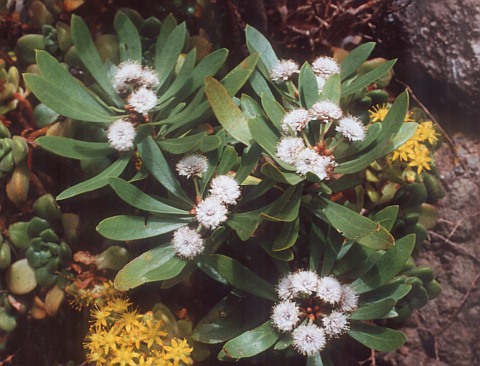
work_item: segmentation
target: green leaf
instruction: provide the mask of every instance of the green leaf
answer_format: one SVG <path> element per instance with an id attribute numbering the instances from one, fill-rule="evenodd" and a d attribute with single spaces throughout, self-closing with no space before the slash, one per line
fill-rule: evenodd
<path id="1" fill-rule="evenodd" d="M 301 102 L 303 107 L 307 109 L 310 109 L 314 103 L 318 101 L 319 97 L 318 92 L 318 85 L 316 77 L 311 67 L 308 63 L 304 63 L 300 71 L 298 85 L 299 83 L 299 93 Z"/>
<path id="2" fill-rule="evenodd" d="M 355 48 L 355 49 L 351 51 L 347 57 L 342 61 L 341 66 L 341 71 L 340 75 L 342 80 L 344 80 L 358 70 L 359 67 L 366 61 L 373 50 L 375 46 L 375 42 L 369 42 Z"/>
<path id="3" fill-rule="evenodd" d="M 217 175 L 224 175 L 228 173 L 238 161 L 238 156 L 236 152 L 234 147 L 232 146 L 227 145 L 224 150 L 223 152 L 217 168 Z"/>
<path id="4" fill-rule="evenodd" d="M 193 135 L 176 138 L 171 138 L 164 140 L 157 141 L 157 143 L 161 148 L 161 149 L 173 154 L 182 154 L 196 150 L 206 136 L 206 132 L 202 132 Z"/>
<path id="5" fill-rule="evenodd" d="M 209 256 L 205 256 L 202 261 L 204 265 L 209 266 L 217 272 L 229 283 L 236 288 L 263 298 L 274 301 L 276 296 L 272 285 L 264 280 L 256 274 L 232 258 L 218 254 L 214 254 Z"/>
<path id="6" fill-rule="evenodd" d="M 261 170 L 262 174 L 273 179 L 278 182 L 290 185 L 296 185 L 305 179 L 299 175 L 295 173 L 283 172 L 276 166 L 270 163 L 266 163 L 262 165 Z"/>
<path id="7" fill-rule="evenodd" d="M 381 301 L 364 306 L 359 307 L 354 313 L 350 315 L 350 319 L 355 320 L 371 320 L 380 319 L 384 316 L 395 306 L 396 302 L 394 299 L 388 298 Z"/>
<path id="8" fill-rule="evenodd" d="M 230 215 L 229 219 L 226 224 L 235 231 L 241 240 L 245 241 L 252 237 L 254 233 L 262 221 L 258 213 L 250 212 L 245 212 L 243 213 L 235 213 Z"/>
<path id="9" fill-rule="evenodd" d="M 405 92 L 398 96 L 387 114 L 386 118 L 382 123 L 382 129 L 374 147 L 367 152 L 359 156 L 361 157 L 339 164 L 335 169 L 335 173 L 346 174 L 354 173 L 364 169 L 372 162 L 386 155 L 390 151 L 393 139 L 401 128 L 404 122 L 403 121 L 408 110 L 408 94 Z"/>
<path id="10" fill-rule="evenodd" d="M 241 88 L 247 81 L 254 70 L 260 57 L 258 53 L 250 55 L 246 58 L 238 65 L 224 77 L 221 81 L 222 84 L 227 91 L 230 96 L 234 96 Z"/>
<path id="11" fill-rule="evenodd" d="M 343 98 L 349 95 L 357 92 L 361 90 L 377 80 L 387 73 L 393 66 L 396 62 L 396 60 L 390 60 L 379 66 L 373 70 L 356 78 L 350 84 L 342 86 L 342 96 Z"/>
<path id="12" fill-rule="evenodd" d="M 352 322 L 350 325 L 350 329 L 347 333 L 353 338 L 362 344 L 369 348 L 384 352 L 390 352 L 396 350 L 405 343 L 407 339 L 404 333 L 387 328 L 356 322 Z"/>
<path id="13" fill-rule="evenodd" d="M 326 199 L 321 198 L 319 202 L 319 208 L 314 209 L 310 208 L 315 215 L 331 224 L 339 232 L 346 238 L 350 240 L 354 240 L 365 246 L 377 250 L 391 248 L 394 244 L 394 239 L 390 233 L 379 224 L 343 206 Z"/>
<path id="14" fill-rule="evenodd" d="M 189 212 L 173 207 L 151 197 L 133 185 L 119 178 L 110 178 L 108 181 L 112 188 L 120 198 L 132 206 L 139 209 L 158 214 L 175 215 L 189 215 Z"/>
<path id="15" fill-rule="evenodd" d="M 303 191 L 303 185 L 289 187 L 280 197 L 261 214 L 263 218 L 269 221 L 279 222 L 292 222 L 298 217 L 301 200 L 301 198 Z"/>
<path id="16" fill-rule="evenodd" d="M 264 251 L 271 257 L 279 261 L 286 262 L 292 261 L 294 259 L 294 255 L 292 249 L 288 249 L 280 251 L 273 251 L 271 247 L 271 243 L 266 241 L 262 241 L 258 240 L 259 244 Z"/>
<path id="17" fill-rule="evenodd" d="M 372 216 L 372 219 L 382 225 L 385 229 L 389 231 L 392 229 L 397 217 L 399 210 L 399 206 L 397 205 L 393 205 L 395 206 L 389 206 L 379 211 Z"/>
<path id="18" fill-rule="evenodd" d="M 193 339 L 200 342 L 210 344 L 214 344 L 226 341 L 241 334 L 251 328 L 259 325 L 257 318 L 257 309 L 258 299 L 254 297 L 242 297 L 234 293 L 230 293 L 222 299 L 216 305 L 212 307 L 208 313 L 196 326 L 192 334 Z"/>
<path id="19" fill-rule="evenodd" d="M 141 239 L 152 237 L 171 232 L 192 222 L 193 218 L 163 218 L 151 216 L 147 218 L 139 216 L 118 215 L 102 220 L 97 227 L 97 231 L 103 236 L 109 239 L 114 240 L 125 241 Z"/>
<path id="20" fill-rule="evenodd" d="M 115 151 L 108 143 L 96 142 L 87 142 L 59 136 L 42 136 L 35 141 L 44 149 L 60 156 L 80 160 L 101 157 L 108 155 Z"/>
<path id="21" fill-rule="evenodd" d="M 358 156 L 360 152 L 367 149 L 373 143 L 378 139 L 381 133 L 382 129 L 382 123 L 375 123 L 368 126 L 368 127 L 364 141 L 358 141 L 346 143 L 339 144 L 335 151 L 335 156 L 336 160 L 341 161 L 350 156 L 354 155 Z"/>
<path id="22" fill-rule="evenodd" d="M 307 357 L 307 361 L 306 366 L 324 366 L 321 356 L 320 352 L 316 352 L 316 353 Z"/>
<path id="23" fill-rule="evenodd" d="M 155 50 L 155 67 L 159 80 L 159 88 L 163 85 L 175 67 L 179 56 L 185 44 L 187 34 L 186 25 L 184 22 L 173 29 L 166 40 L 159 36 L 156 43 Z"/>
<path id="24" fill-rule="evenodd" d="M 154 249 L 147 251 L 124 266 L 116 275 L 114 283 L 116 288 L 121 291 L 127 291 L 130 289 L 135 288 L 145 283 L 173 278 L 185 266 L 186 262 L 175 256 L 175 251 L 171 245 L 163 245 Z"/>
<path id="25" fill-rule="evenodd" d="M 70 118 L 91 122 L 103 122 L 101 123 L 111 122 L 119 118 L 119 116 L 114 116 L 113 113 L 108 111 L 101 106 L 96 99 L 91 97 L 88 92 L 84 92 L 79 84 L 76 85 L 81 89 L 66 89 L 60 84 L 54 84 L 38 76 L 31 74 L 23 74 L 24 79 L 27 86 L 41 102 L 60 114 Z"/>
<path id="26" fill-rule="evenodd" d="M 276 99 L 275 98 L 268 84 L 260 72 L 256 69 L 252 72 L 252 73 L 249 79 L 250 83 L 256 94 L 260 97 L 263 95 L 267 95 L 267 96 L 272 99 Z"/>
<path id="27" fill-rule="evenodd" d="M 273 67 L 279 63 L 279 61 L 271 45 L 267 39 L 257 30 L 249 25 L 247 25 L 246 30 L 246 34 L 247 46 L 251 54 L 252 53 L 258 52 L 262 64 L 266 70 L 268 74 L 264 76 L 268 77 L 271 72 Z"/>
<path id="28" fill-rule="evenodd" d="M 182 96 L 187 97 L 187 94 L 180 95 L 179 92 L 188 81 L 189 81 L 195 65 L 196 55 L 196 49 L 192 49 L 186 56 L 184 56 L 182 65 L 178 73 L 174 79 L 172 83 L 164 93 L 160 95 L 158 102 L 160 104 L 168 100 L 173 97 L 177 97 L 178 98 L 177 102 L 183 100 Z"/>
<path id="29" fill-rule="evenodd" d="M 208 76 L 205 81 L 205 92 L 215 115 L 224 129 L 234 138 L 248 146 L 251 144 L 252 136 L 248 127 L 248 121 L 240 109 L 235 104 L 225 88 L 216 80 Z"/>
<path id="30" fill-rule="evenodd" d="M 372 291 L 362 294 L 360 301 L 361 304 L 373 303 L 376 302 L 381 301 L 387 298 L 390 298 L 398 301 L 406 296 L 411 290 L 412 286 L 400 283 L 391 283 L 380 287 Z"/>
<path id="31" fill-rule="evenodd" d="M 141 63 L 142 59 L 142 49 L 140 37 L 137 29 L 133 23 L 127 15 L 121 11 L 118 11 L 114 19 L 114 27 L 118 35 L 119 39 L 119 45 L 120 57 L 121 61 L 133 60 Z"/>
<path id="32" fill-rule="evenodd" d="M 248 176 L 252 172 L 254 168 L 257 164 L 262 152 L 261 146 L 255 143 L 250 146 L 245 148 L 242 154 L 240 165 L 235 175 L 235 179 L 241 184 Z"/>
<path id="33" fill-rule="evenodd" d="M 86 68 L 100 86 L 107 94 L 117 107 L 123 107 L 124 104 L 115 91 L 111 82 L 110 78 L 106 72 L 103 64 L 92 40 L 87 26 L 79 16 L 72 15 L 71 22 L 71 33 L 72 41 L 75 46 L 78 56 Z"/>
<path id="34" fill-rule="evenodd" d="M 370 270 L 364 275 L 353 282 L 352 284 L 356 289 L 358 293 L 363 293 L 377 288 L 389 281 L 401 270 L 411 254 L 415 245 L 415 234 L 410 234 L 398 240 L 395 246 L 386 252 Z"/>
<path id="35" fill-rule="evenodd" d="M 132 155 L 132 152 L 128 152 L 121 155 L 119 159 L 113 163 L 101 173 L 94 177 L 70 187 L 58 195 L 55 199 L 60 200 L 70 198 L 75 196 L 101 188 L 107 185 L 109 177 L 118 177 L 124 170 L 128 164 Z"/>
<path id="36" fill-rule="evenodd" d="M 160 149 L 151 136 L 150 135 L 137 144 L 138 151 L 144 165 L 160 184 L 163 186 L 176 197 L 186 203 L 193 206 L 193 203 L 183 190 L 170 168 Z"/>
<path id="37" fill-rule="evenodd" d="M 223 348 L 224 353 L 230 358 L 237 359 L 251 357 L 260 353 L 271 347 L 277 340 L 279 336 L 277 332 L 273 328 L 270 321 L 268 321 L 258 327 L 244 333 L 226 343 Z"/>
<path id="38" fill-rule="evenodd" d="M 351 278 L 355 279 L 364 274 L 377 262 L 382 255 L 381 252 L 374 250 L 358 244 L 354 244 L 346 254 L 340 259 L 339 259 L 335 265 L 334 272 L 335 275 L 341 275 L 347 278 Z"/>
<path id="39" fill-rule="evenodd" d="M 299 233 L 299 225 L 300 221 L 298 217 L 293 221 L 283 223 L 279 232 L 271 247 L 272 251 L 283 251 L 291 247 L 296 243 Z"/>
<path id="40" fill-rule="evenodd" d="M 395 150 L 401 146 L 411 138 L 415 133 L 417 129 L 418 125 L 416 122 L 404 122 L 401 126 L 398 132 L 394 137 L 391 142 L 386 149 L 386 153 L 389 153 Z"/>
<path id="41" fill-rule="evenodd" d="M 285 110 L 282 105 L 268 95 L 266 94 L 262 94 L 261 101 L 263 107 L 268 117 L 280 132 L 281 124 L 285 114 L 286 114 Z"/>
<path id="42" fill-rule="evenodd" d="M 341 86 L 340 77 L 338 74 L 334 74 L 327 79 L 325 84 L 317 100 L 327 100 L 339 105 L 341 97 Z"/>

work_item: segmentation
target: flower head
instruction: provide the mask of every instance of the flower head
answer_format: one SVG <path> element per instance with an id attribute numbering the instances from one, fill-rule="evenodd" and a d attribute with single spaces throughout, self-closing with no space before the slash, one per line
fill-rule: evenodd
<path id="1" fill-rule="evenodd" d="M 281 302 L 274 306 L 272 313 L 271 319 L 274 326 L 281 331 L 291 331 L 298 322 L 299 318 L 299 311 L 298 307 L 295 302 L 291 301 L 285 301 Z"/>
<path id="2" fill-rule="evenodd" d="M 200 235 L 196 231 L 191 229 L 187 227 L 183 227 L 175 231 L 172 242 L 175 250 L 176 254 L 182 258 L 187 259 L 191 259 L 203 252 L 204 248 L 203 240 Z"/>
<path id="3" fill-rule="evenodd" d="M 279 282 L 276 288 L 276 291 L 280 299 L 285 300 L 291 299 L 291 298 L 295 296 L 292 280 L 293 273 L 288 275 L 283 277 L 282 278 Z"/>
<path id="4" fill-rule="evenodd" d="M 215 197 L 225 204 L 235 204 L 237 199 L 240 197 L 240 187 L 236 180 L 226 175 L 221 175 L 214 178 L 211 183 L 210 193 L 210 197 Z"/>
<path id="5" fill-rule="evenodd" d="M 413 167 L 417 167 L 417 174 L 419 174 L 424 170 L 430 170 L 430 163 L 432 160 L 430 156 L 430 153 L 428 149 L 425 145 L 420 145 L 414 148 L 412 152 L 408 155 L 409 161 L 408 166 Z"/>
<path id="6" fill-rule="evenodd" d="M 323 277 L 318 281 L 317 294 L 322 300 L 328 303 L 333 304 L 337 303 L 341 300 L 342 294 L 342 287 L 339 281 L 333 277 L 329 276 L 330 277 Z"/>
<path id="7" fill-rule="evenodd" d="M 312 149 L 304 148 L 298 155 L 294 165 L 296 166 L 297 173 L 304 175 L 308 172 L 314 171 L 317 164 L 320 158 L 320 156 Z"/>
<path id="8" fill-rule="evenodd" d="M 301 108 L 290 111 L 284 117 L 282 121 L 282 127 L 283 131 L 287 134 L 291 134 L 292 132 L 295 134 L 304 130 L 306 126 L 310 119 L 308 111 L 302 108 Z"/>
<path id="9" fill-rule="evenodd" d="M 416 131 L 414 135 L 415 139 L 420 142 L 428 141 L 430 145 L 434 145 L 438 140 L 439 133 L 437 133 L 431 121 L 427 121 L 419 124 Z"/>
<path id="10" fill-rule="evenodd" d="M 381 104 L 383 105 L 378 105 L 371 107 L 373 108 L 369 110 L 369 117 L 370 115 L 371 122 L 382 122 L 385 120 L 387 113 L 388 115 L 389 108 L 387 104 Z"/>
<path id="11" fill-rule="evenodd" d="M 342 293 L 340 302 L 341 308 L 342 311 L 347 312 L 351 312 L 357 309 L 358 305 L 358 295 L 357 293 L 351 285 L 346 284 L 342 286 Z"/>
<path id="12" fill-rule="evenodd" d="M 332 156 L 319 156 L 312 168 L 311 172 L 316 175 L 322 180 L 325 180 L 330 178 L 332 174 L 334 167 L 337 165 Z"/>
<path id="13" fill-rule="evenodd" d="M 299 294 L 310 295 L 317 290 L 317 286 L 319 278 L 315 272 L 308 270 L 304 270 L 296 272 L 292 275 L 291 280 L 293 291 L 295 295 Z"/>
<path id="14" fill-rule="evenodd" d="M 311 118 L 319 120 L 321 122 L 325 123 L 331 120 L 337 119 L 341 118 L 343 113 L 341 109 L 337 105 L 330 101 L 324 100 L 326 101 L 320 101 L 315 103 L 309 111 Z"/>
<path id="15" fill-rule="evenodd" d="M 326 79 L 330 76 L 334 74 L 340 74 L 340 67 L 336 60 L 330 57 L 319 57 L 312 62 L 312 68 L 314 72 L 317 76 L 321 76 Z"/>
<path id="16" fill-rule="evenodd" d="M 158 85 L 159 82 L 157 74 L 151 68 L 143 67 L 139 62 L 131 60 L 123 62 L 116 67 L 113 77 L 112 83 L 116 91 L 121 94 L 127 94 L 141 87 L 152 88 Z"/>
<path id="17" fill-rule="evenodd" d="M 186 338 L 180 341 L 175 338 L 171 339 L 171 346 L 164 346 L 163 348 L 165 352 L 164 359 L 173 361 L 172 365 L 179 366 L 180 361 L 184 364 L 189 365 L 193 364 L 193 360 L 190 356 L 193 348 L 188 345 Z"/>
<path id="18" fill-rule="evenodd" d="M 271 77 L 271 79 L 275 82 L 285 81 L 289 79 L 293 74 L 298 72 L 299 69 L 297 64 L 294 61 L 290 60 L 281 60 L 279 63 L 272 68 Z"/>
<path id="19" fill-rule="evenodd" d="M 366 134 L 366 129 L 362 122 L 358 119 L 352 116 L 346 116 L 339 121 L 336 130 L 344 135 L 348 140 L 353 141 L 364 141 Z"/>
<path id="20" fill-rule="evenodd" d="M 145 87 L 141 87 L 130 94 L 128 98 L 128 102 L 133 109 L 137 112 L 143 114 L 147 113 L 156 106 L 157 101 L 157 97 L 154 91 Z"/>
<path id="21" fill-rule="evenodd" d="M 293 345 L 299 353 L 306 355 L 312 355 L 317 352 L 323 349 L 325 345 L 326 341 L 325 336 L 325 332 L 319 327 L 313 324 L 305 324 L 297 327 L 292 333 Z"/>
<path id="22" fill-rule="evenodd" d="M 326 334 L 331 337 L 336 337 L 348 330 L 348 321 L 347 317 L 344 313 L 334 310 L 327 316 L 322 319 L 323 326 Z"/>
<path id="23" fill-rule="evenodd" d="M 179 174 L 188 178 L 192 176 L 197 176 L 202 173 L 206 172 L 208 168 L 208 162 L 206 157 L 202 155 L 198 154 L 191 154 L 193 155 L 188 155 L 184 157 L 177 163 L 176 168 Z"/>
<path id="24" fill-rule="evenodd" d="M 304 141 L 300 138 L 294 137 L 283 137 L 277 145 L 276 150 L 276 156 L 288 164 L 295 165 L 295 164 L 300 153 L 305 149 L 305 145 Z"/>
<path id="25" fill-rule="evenodd" d="M 122 120 L 117 120 L 109 126 L 106 134 L 110 144 L 113 148 L 119 151 L 126 151 L 131 150 L 134 146 L 134 141 L 136 134 L 133 124 L 128 121 Z"/>
<path id="26" fill-rule="evenodd" d="M 196 209 L 196 217 L 199 223 L 208 229 L 214 229 L 227 220 L 228 211 L 224 204 L 216 197 L 208 197 L 199 203 Z"/>

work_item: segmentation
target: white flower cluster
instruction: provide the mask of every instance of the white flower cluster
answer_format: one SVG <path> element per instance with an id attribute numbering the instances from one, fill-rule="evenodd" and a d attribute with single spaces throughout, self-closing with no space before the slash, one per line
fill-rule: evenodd
<path id="1" fill-rule="evenodd" d="M 298 64 L 291 60 L 280 60 L 278 64 L 273 67 L 271 73 L 271 77 L 272 81 L 279 83 L 279 82 L 288 80 L 294 73 L 298 73 L 299 69 Z"/>
<path id="2" fill-rule="evenodd" d="M 323 156 L 318 154 L 315 150 L 306 147 L 304 142 L 301 138 L 288 136 L 282 138 L 277 145 L 276 152 L 276 156 L 287 163 L 295 166 L 298 174 L 305 175 L 310 172 L 318 176 L 322 180 L 329 179 L 336 164 L 332 156 Z"/>
<path id="3" fill-rule="evenodd" d="M 195 210 L 196 214 L 196 218 L 201 227 L 212 230 L 227 220 L 228 209 L 226 205 L 232 205 L 236 203 L 241 194 L 239 184 L 232 178 L 226 175 L 220 175 L 211 180 L 209 192 L 209 196 L 202 200 L 197 206 Z M 183 227 L 174 232 L 172 243 L 177 255 L 185 259 L 192 259 L 203 252 L 204 248 L 204 243 L 198 229 L 194 230 L 187 227 Z M 207 170 L 208 166 L 206 157 L 197 154 L 184 157 L 177 165 L 177 170 L 180 174 L 188 177 L 195 176 Z"/>
<path id="4" fill-rule="evenodd" d="M 319 92 L 322 91 L 326 81 L 329 77 L 335 74 L 340 74 L 340 67 L 335 59 L 328 57 L 323 56 L 316 58 L 312 64 L 312 68 L 316 76 Z"/>
<path id="5" fill-rule="evenodd" d="M 364 141 L 366 134 L 366 128 L 364 124 L 358 119 L 352 116 L 348 115 L 340 120 L 335 130 L 341 133 L 350 141 Z"/>
<path id="6" fill-rule="evenodd" d="M 106 133 L 109 142 L 112 147 L 118 151 L 127 151 L 131 150 L 134 146 L 134 141 L 136 134 L 135 128 L 132 123 L 126 120 L 119 119 L 109 125 L 108 129 Z"/>
<path id="7" fill-rule="evenodd" d="M 337 337 L 349 330 L 348 321 L 349 314 L 358 308 L 358 296 L 353 287 L 347 284 L 342 285 L 334 276 L 321 277 L 311 270 L 302 270 L 283 277 L 279 282 L 276 289 L 280 302 L 273 307 L 271 318 L 273 325 L 281 332 L 291 332 L 294 347 L 300 354 L 311 355 L 323 349 L 328 339 Z"/>
<path id="8" fill-rule="evenodd" d="M 113 85 L 115 89 L 121 96 L 125 97 L 133 110 L 141 114 L 145 114 L 147 113 L 156 106 L 157 98 L 156 94 L 153 90 L 159 83 L 158 77 L 154 70 L 148 67 L 142 65 L 136 61 L 129 60 L 119 64 L 115 70 L 112 80 Z"/>

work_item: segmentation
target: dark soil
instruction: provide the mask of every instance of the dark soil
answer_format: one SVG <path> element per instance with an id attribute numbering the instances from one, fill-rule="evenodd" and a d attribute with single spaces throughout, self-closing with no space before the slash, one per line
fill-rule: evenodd
<path id="1" fill-rule="evenodd" d="M 462 133 L 457 133 L 452 137 L 457 150 L 458 160 L 452 150 L 446 143 L 436 153 L 436 166 L 447 195 L 438 204 L 440 218 L 435 228 L 430 232 L 427 240 L 417 254 L 416 260 L 418 265 L 433 267 L 437 280 L 441 282 L 443 291 L 440 296 L 415 313 L 404 325 L 402 330 L 408 335 L 408 342 L 395 353 L 381 355 L 379 364 L 387 366 L 411 365 L 420 366 L 469 366 L 480 365 L 480 240 L 479 236 L 480 208 L 480 141 L 477 136 L 468 136 Z"/>

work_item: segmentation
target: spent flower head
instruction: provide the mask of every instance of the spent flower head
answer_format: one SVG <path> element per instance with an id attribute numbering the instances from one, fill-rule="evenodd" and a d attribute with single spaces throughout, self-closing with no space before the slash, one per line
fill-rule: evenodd
<path id="1" fill-rule="evenodd" d="M 336 127 L 336 131 L 340 132 L 344 136 L 351 141 L 364 141 L 366 134 L 366 128 L 362 122 L 358 118 L 348 115 L 338 121 L 338 125 Z"/>
<path id="2" fill-rule="evenodd" d="M 199 233 L 194 230 L 187 227 L 182 227 L 174 232 L 172 241 L 176 254 L 180 257 L 186 259 L 192 259 L 203 252 L 204 248 L 204 243 Z"/>
<path id="3" fill-rule="evenodd" d="M 208 162 L 207 158 L 203 155 L 197 154 L 192 154 L 184 157 L 176 164 L 176 169 L 179 174 L 188 178 L 192 176 L 198 176 L 203 173 L 207 171 L 208 167 Z"/>
<path id="4" fill-rule="evenodd" d="M 199 223 L 203 226 L 208 229 L 214 229 L 227 220 L 228 211 L 225 205 L 217 197 L 208 197 L 199 203 L 196 209 L 196 218 Z"/>
<path id="5" fill-rule="evenodd" d="M 211 197 L 215 197 L 225 204 L 235 204 L 237 200 L 240 196 L 240 187 L 236 180 L 226 175 L 221 175 L 212 179 L 209 192 Z"/>
<path id="6" fill-rule="evenodd" d="M 134 141 L 136 134 L 135 128 L 131 122 L 121 119 L 114 122 L 109 126 L 106 134 L 109 142 L 112 147 L 118 151 L 127 151 L 131 150 L 134 146 Z"/>
<path id="7" fill-rule="evenodd" d="M 298 64 L 291 60 L 280 60 L 280 62 L 272 68 L 271 77 L 272 81 L 277 82 L 285 81 L 289 79 L 293 74 L 298 72 L 299 70 Z"/>

